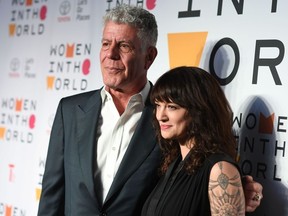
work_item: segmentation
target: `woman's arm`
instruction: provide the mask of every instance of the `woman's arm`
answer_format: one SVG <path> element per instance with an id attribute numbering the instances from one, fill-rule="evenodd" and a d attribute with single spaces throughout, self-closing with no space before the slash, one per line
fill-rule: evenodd
<path id="1" fill-rule="evenodd" d="M 237 168 L 229 162 L 222 161 L 215 164 L 212 168 L 210 174 L 208 193 L 209 199 L 210 201 L 211 215 L 215 216 L 228 215 L 245 215 L 245 198 L 241 180 L 240 174 Z"/>

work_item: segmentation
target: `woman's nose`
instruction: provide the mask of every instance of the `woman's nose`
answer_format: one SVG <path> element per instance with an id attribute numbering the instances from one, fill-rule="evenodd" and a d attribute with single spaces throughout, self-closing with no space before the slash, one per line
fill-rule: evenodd
<path id="1" fill-rule="evenodd" d="M 156 112 L 156 117 L 158 121 L 166 121 L 167 120 L 167 116 L 164 108 L 158 108 Z"/>

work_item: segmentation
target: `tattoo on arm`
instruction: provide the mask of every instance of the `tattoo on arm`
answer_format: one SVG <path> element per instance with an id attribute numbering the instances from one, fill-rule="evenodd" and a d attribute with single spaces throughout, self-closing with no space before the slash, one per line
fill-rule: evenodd
<path id="1" fill-rule="evenodd" d="M 241 181 L 241 178 L 238 171 L 235 167 L 231 169 L 232 164 L 225 162 L 225 168 L 223 168 L 223 162 L 219 162 L 213 166 L 213 175 L 211 170 L 209 184 L 208 190 L 211 209 L 211 214 L 219 216 L 226 215 L 224 216 L 231 215 L 245 215 L 245 201 L 244 194 Z M 226 168 L 230 165 L 230 169 Z"/>

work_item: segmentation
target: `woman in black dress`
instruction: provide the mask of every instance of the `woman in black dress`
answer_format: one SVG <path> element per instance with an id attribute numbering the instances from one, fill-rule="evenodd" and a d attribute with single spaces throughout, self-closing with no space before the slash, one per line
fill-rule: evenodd
<path id="1" fill-rule="evenodd" d="M 158 184 L 147 200 L 143 208 L 142 216 L 184 216 L 193 215 L 197 216 L 212 215 L 245 215 L 245 199 L 243 191 L 240 172 L 235 160 L 236 156 L 236 142 L 232 130 L 232 112 L 229 104 L 220 86 L 214 77 L 202 69 L 195 67 L 187 67 L 183 66 L 171 70 L 162 75 L 156 82 L 151 94 L 151 100 L 155 105 L 155 126 L 161 149 L 163 153 L 163 162 L 160 170 L 163 175 Z"/>

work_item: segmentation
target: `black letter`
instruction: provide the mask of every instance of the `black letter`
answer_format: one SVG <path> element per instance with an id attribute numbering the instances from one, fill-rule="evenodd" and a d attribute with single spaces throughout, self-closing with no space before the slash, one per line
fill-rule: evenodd
<path id="1" fill-rule="evenodd" d="M 252 173 L 252 165 L 251 161 L 245 160 L 244 160 L 241 165 L 241 170 L 243 175 L 251 175 Z"/>
<path id="2" fill-rule="evenodd" d="M 285 124 L 281 121 L 282 119 L 287 120 L 287 117 L 281 116 L 278 117 L 277 131 L 280 132 L 286 132 L 286 129 L 282 129 L 279 127 Z"/>
<path id="3" fill-rule="evenodd" d="M 277 10 L 277 0 L 273 0 L 272 2 L 271 13 L 275 13 Z"/>
<path id="4" fill-rule="evenodd" d="M 274 165 L 274 173 L 273 180 L 277 181 L 281 181 L 281 178 L 278 178 L 276 177 L 277 165 Z"/>
<path id="5" fill-rule="evenodd" d="M 282 150 L 283 152 L 282 157 L 286 157 L 285 156 L 286 143 L 284 140 L 283 145 L 283 147 L 278 146 L 278 141 L 276 140 L 275 144 L 276 144 L 275 148 L 275 152 L 274 155 L 277 156 L 277 150 Z"/>
<path id="6" fill-rule="evenodd" d="M 187 11 L 180 11 L 178 14 L 178 18 L 182 18 L 193 17 L 200 17 L 200 10 L 193 11 L 192 8 L 192 4 L 193 0 L 189 0 L 188 4 L 188 8 Z"/>
<path id="7" fill-rule="evenodd" d="M 265 172 L 267 171 L 267 167 L 266 164 L 262 163 L 258 163 L 257 166 L 257 168 L 256 177 L 260 178 L 259 175 L 261 172 L 263 177 L 265 179 L 266 179 Z"/>
<path id="8" fill-rule="evenodd" d="M 240 57 L 239 50 L 236 43 L 230 38 L 224 38 L 217 42 L 212 51 L 211 54 L 209 62 L 209 68 L 212 75 L 219 81 L 220 85 L 224 85 L 228 84 L 233 80 L 237 73 L 239 67 Z M 214 61 L 216 53 L 221 46 L 223 46 L 224 45 L 228 45 L 233 49 L 235 56 L 235 64 L 233 69 L 230 75 L 226 78 L 221 79 L 223 78 L 218 77 L 215 71 L 214 65 Z"/>
<path id="9" fill-rule="evenodd" d="M 241 128 L 242 122 L 242 114 L 241 112 L 239 117 L 235 116 L 234 120 L 233 118 L 232 120 L 233 120 L 232 124 L 234 125 L 234 123 L 237 123 L 237 125 L 240 129 Z M 233 114 L 234 116 L 234 113 Z"/>
<path id="10" fill-rule="evenodd" d="M 282 85 L 281 81 L 279 77 L 276 69 L 276 65 L 280 64 L 282 61 L 284 57 L 284 46 L 282 42 L 278 40 L 257 40 L 256 42 L 255 55 L 254 61 L 253 76 L 252 84 L 257 84 L 258 72 L 259 65 L 260 66 L 267 66 L 269 67 L 276 85 Z M 275 47 L 279 49 L 279 54 L 277 58 L 271 59 L 266 58 L 260 59 L 260 49 L 264 47 L 264 48 L 271 47 Z"/>
<path id="11" fill-rule="evenodd" d="M 240 0 L 238 3 L 236 0 L 232 0 L 233 3 L 236 10 L 238 14 L 243 14 L 243 12 L 244 0 Z M 223 0 L 219 0 L 217 14 L 218 16 L 222 15 Z"/>

